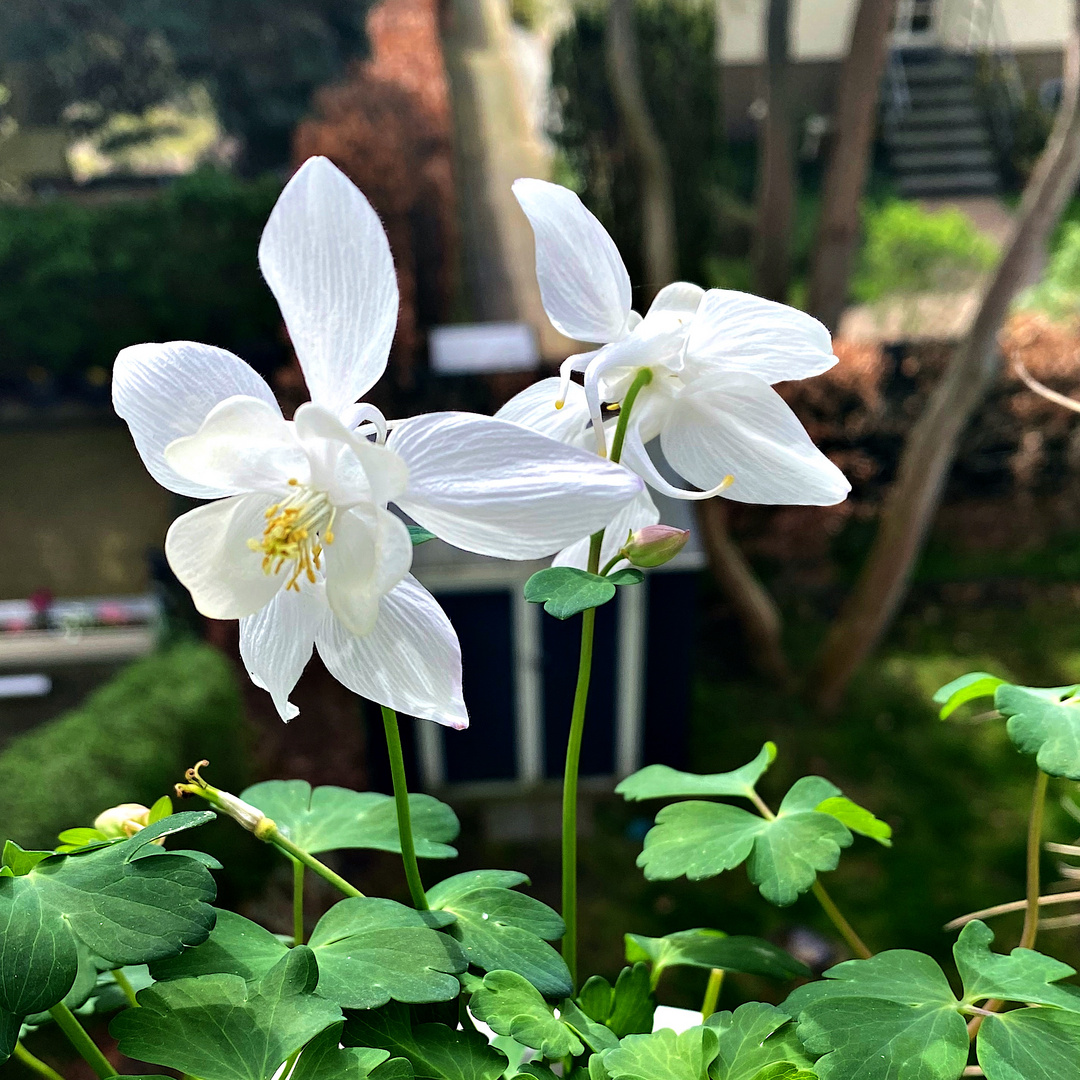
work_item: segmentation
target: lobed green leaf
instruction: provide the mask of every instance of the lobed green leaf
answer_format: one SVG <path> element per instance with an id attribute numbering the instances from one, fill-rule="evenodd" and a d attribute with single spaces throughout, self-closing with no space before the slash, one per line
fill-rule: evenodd
<path id="1" fill-rule="evenodd" d="M 469 1001 L 469 1009 L 477 1019 L 487 1024 L 498 1034 L 509 1036 L 523 1045 L 539 1051 L 544 1058 L 554 1059 L 582 1055 L 584 1046 L 575 1033 L 554 1014 L 554 1010 L 529 981 L 512 971 L 494 971 L 487 974 Z"/>
<path id="2" fill-rule="evenodd" d="M 240 796 L 272 819 L 287 838 L 312 854 L 341 849 L 362 848 L 401 853 L 395 804 L 392 796 L 371 792 L 359 792 L 336 786 L 321 786 L 314 789 L 303 780 L 273 780 L 250 786 Z M 449 806 L 426 794 L 409 794 L 409 802 L 417 857 L 426 858 L 453 858 L 458 852 L 448 843 L 457 837 L 460 827 L 457 817 Z"/>
<path id="3" fill-rule="evenodd" d="M 938 690 L 933 697 L 934 702 L 941 705 L 939 715 L 941 719 L 946 719 L 959 708 L 970 701 L 985 697 L 992 697 L 999 686 L 1004 685 L 1006 681 L 984 672 L 974 672 L 955 679 Z"/>
<path id="4" fill-rule="evenodd" d="M 563 920 L 550 907 L 527 895 L 513 891 L 515 886 L 529 883 L 524 874 L 506 871 L 475 871 L 452 876 L 428 890 L 428 901 L 432 908 L 450 913 L 456 919 L 445 931 L 459 942 L 469 963 L 485 971 L 508 970 L 523 976 L 547 998 L 561 998 L 571 994 L 573 987 L 566 964 L 549 942 L 561 938 L 566 929 Z"/>
<path id="5" fill-rule="evenodd" d="M 681 798 L 705 796 L 750 796 L 758 782 L 776 758 L 777 749 L 774 743 L 767 741 L 753 761 L 735 770 L 724 773 L 703 775 L 679 771 L 663 765 L 651 765 L 625 778 L 616 788 L 616 792 L 631 802 L 653 798 Z"/>
<path id="6" fill-rule="evenodd" d="M 545 612 L 563 621 L 587 609 L 599 607 L 614 598 L 617 586 L 608 578 L 572 567 L 557 566 L 541 570 L 532 575 L 524 586 L 524 598 L 531 603 L 543 603 Z"/>
<path id="7" fill-rule="evenodd" d="M 778 1073 L 772 1080 L 787 1080 L 787 1076 L 809 1068 L 813 1063 L 795 1034 L 795 1026 L 783 1010 L 762 1002 L 749 1002 L 730 1012 L 713 1013 L 704 1024 L 717 1033 L 717 1055 L 711 1072 L 722 1080 L 758 1080 L 766 1070 L 773 1069 Z M 777 1069 L 782 1065 L 788 1068 Z"/>
<path id="8" fill-rule="evenodd" d="M 999 711 L 1008 718 L 1006 728 L 1010 738 L 1022 752 L 1035 755 L 1039 769 L 1051 776 L 1080 780 L 1080 685 L 1054 688 L 1032 688 L 1003 684 L 996 689 L 995 703 Z"/>
<path id="9" fill-rule="evenodd" d="M 654 986 L 668 966 L 690 966 L 709 970 L 714 969 L 767 976 L 781 979 L 809 975 L 809 969 L 780 948 L 760 938 L 749 936 L 729 936 L 721 931 L 700 928 L 677 932 L 657 938 L 625 934 L 626 958 L 630 963 L 644 961 L 653 964 L 652 981 Z"/>

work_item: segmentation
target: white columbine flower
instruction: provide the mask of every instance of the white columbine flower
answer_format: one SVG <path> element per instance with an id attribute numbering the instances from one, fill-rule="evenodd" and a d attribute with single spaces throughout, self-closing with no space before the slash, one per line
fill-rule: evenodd
<path id="1" fill-rule="evenodd" d="M 204 616 L 240 620 L 241 655 L 254 682 L 269 691 L 283 720 L 298 714 L 287 698 L 316 646 L 330 673 L 354 692 L 397 710 L 459 728 L 467 726 L 457 636 L 435 599 L 409 574 L 413 549 L 407 528 L 386 506 L 391 502 L 452 545 L 483 554 L 512 559 L 539 558 L 602 526 L 640 491 L 640 481 L 590 453 L 499 420 L 460 413 L 433 413 L 389 425 L 375 407 L 356 402 L 384 372 L 397 318 L 398 291 L 390 250 L 378 217 L 359 190 L 326 159 L 307 161 L 284 189 L 270 217 L 259 247 L 259 264 L 280 306 L 312 398 L 286 422 L 266 381 L 229 351 L 190 342 L 139 345 L 121 351 L 113 372 L 113 400 L 151 474 L 172 492 L 212 501 L 176 519 L 165 538 L 168 561 Z"/>
<path id="2" fill-rule="evenodd" d="M 572 191 L 541 180 L 519 179 L 513 189 L 535 232 L 538 282 L 545 309 L 554 327 L 574 340 L 602 343 L 600 348 L 567 359 L 558 391 L 542 382 L 511 401 L 498 415 L 580 446 L 585 438 L 605 454 L 614 420 L 604 421 L 603 405 L 619 406 L 640 369 L 649 368 L 653 380 L 639 392 L 630 417 L 621 459 L 658 491 L 677 498 L 702 499 L 722 492 L 726 498 L 752 503 L 829 505 L 841 501 L 851 488 L 841 472 L 816 448 L 792 411 L 772 388 L 773 383 L 821 374 L 835 363 L 828 329 L 802 311 L 746 294 L 678 282 L 661 289 L 644 318 L 631 309 L 631 282 L 612 238 Z M 644 446 L 657 436 L 668 463 L 700 492 L 675 488 L 659 474 Z M 570 374 L 584 371 L 584 392 L 575 392 Z M 651 523 L 643 517 L 633 528 Z"/>

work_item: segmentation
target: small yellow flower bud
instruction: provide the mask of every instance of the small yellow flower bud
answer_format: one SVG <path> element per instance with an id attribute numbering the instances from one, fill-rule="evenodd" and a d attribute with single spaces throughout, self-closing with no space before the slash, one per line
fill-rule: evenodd
<path id="1" fill-rule="evenodd" d="M 690 536 L 690 531 L 659 524 L 644 527 L 631 534 L 620 553 L 634 566 L 649 568 L 659 566 L 669 561 L 682 550 Z"/>
<path id="2" fill-rule="evenodd" d="M 110 839 L 129 838 L 144 828 L 148 824 L 150 809 L 142 804 L 134 803 L 124 803 L 106 810 L 95 818 L 93 827 Z"/>

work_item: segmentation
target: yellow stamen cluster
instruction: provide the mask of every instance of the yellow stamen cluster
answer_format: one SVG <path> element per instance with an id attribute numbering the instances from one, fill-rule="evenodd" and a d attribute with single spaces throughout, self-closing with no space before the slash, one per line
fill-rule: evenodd
<path id="1" fill-rule="evenodd" d="M 320 557 L 324 546 L 334 542 L 332 528 L 336 510 L 325 493 L 311 490 L 294 479 L 289 479 L 289 485 L 295 490 L 283 500 L 269 507 L 265 513 L 267 524 L 261 539 L 248 539 L 250 550 L 263 553 L 262 568 L 266 574 L 278 574 L 287 561 L 296 565 L 285 588 L 299 591 L 298 580 L 303 573 L 311 584 L 316 582 L 316 571 L 321 569 Z"/>

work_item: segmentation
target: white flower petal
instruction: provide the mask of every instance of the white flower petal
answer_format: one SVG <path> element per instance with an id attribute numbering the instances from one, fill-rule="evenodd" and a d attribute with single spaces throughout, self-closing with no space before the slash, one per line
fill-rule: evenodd
<path id="1" fill-rule="evenodd" d="M 326 566 L 326 597 L 334 614 L 351 633 L 362 636 L 371 632 L 378 616 L 380 599 L 398 584 L 408 572 L 412 561 L 412 543 L 407 527 L 395 515 L 376 507 L 372 520 L 366 520 L 352 510 L 339 514 L 333 526 L 333 542 L 324 546 L 323 555 Z"/>
<path id="2" fill-rule="evenodd" d="M 174 441 L 165 450 L 165 461 L 178 475 L 206 486 L 237 491 L 257 491 L 280 492 L 291 477 L 307 484 L 309 477 L 308 459 L 295 436 L 293 425 L 283 419 L 278 409 L 257 398 L 233 397 L 214 407 L 195 434 Z"/>
<path id="3" fill-rule="evenodd" d="M 628 424 L 621 460 L 631 469 L 644 479 L 648 485 L 657 491 L 672 498 L 688 501 L 698 501 L 714 497 L 727 487 L 727 483 L 722 481 L 712 488 L 704 491 L 696 491 L 678 488 L 665 479 L 659 471 L 646 450 L 638 424 L 634 419 Z"/>
<path id="4" fill-rule="evenodd" d="M 726 290 L 710 290 L 704 296 L 693 320 L 687 347 L 687 365 L 694 364 L 703 375 L 706 371 L 746 372 L 772 383 L 815 376 L 831 368 L 837 361 L 832 352 L 831 337 L 826 327 L 811 316 L 794 308 L 749 294 Z"/>
<path id="5" fill-rule="evenodd" d="M 665 312 L 691 316 L 696 312 L 706 291 L 696 284 L 681 281 L 672 283 L 660 289 L 654 298 L 643 321 L 651 319 Z"/>
<path id="6" fill-rule="evenodd" d="M 541 558 L 602 527 L 641 490 L 641 481 L 629 471 L 590 453 L 505 421 L 459 413 L 434 413 L 404 421 L 393 429 L 388 444 L 405 459 L 410 475 L 408 491 L 395 501 L 405 513 L 445 541 L 468 551 L 508 559 Z"/>
<path id="7" fill-rule="evenodd" d="M 585 431 L 591 417 L 584 389 L 576 383 L 570 383 L 562 409 L 556 407 L 562 380 L 556 376 L 539 381 L 516 395 L 498 410 L 494 418 L 518 424 L 570 445 L 585 446 Z"/>
<path id="8" fill-rule="evenodd" d="M 726 473 L 735 479 L 723 495 L 737 501 L 765 504 L 830 505 L 843 501 L 851 487 L 841 471 L 816 447 L 791 409 L 765 381 L 747 373 L 709 375 L 689 384 L 678 399 L 660 438 L 666 459 L 686 480 L 703 487 L 718 483 Z"/>
<path id="9" fill-rule="evenodd" d="M 450 622 L 434 598 L 410 575 L 381 600 L 378 619 L 371 633 L 361 638 L 349 633 L 335 617 L 321 626 L 316 642 L 319 653 L 332 676 L 361 696 L 397 711 L 459 729 L 468 727 L 468 715 L 463 701 L 460 645 Z"/>
<path id="10" fill-rule="evenodd" d="M 271 388 L 247 363 L 225 350 L 193 342 L 179 341 L 160 344 L 142 344 L 126 348 L 117 355 L 112 374 L 112 398 L 115 412 L 128 423 L 137 448 L 149 472 L 162 485 L 175 492 L 197 498 L 216 498 L 237 493 L 241 488 L 196 483 L 177 474 L 164 460 L 164 449 L 176 439 L 194 434 L 212 409 L 222 401 L 238 395 L 257 398 L 281 415 Z"/>
<path id="11" fill-rule="evenodd" d="M 231 619 L 252 615 L 266 605 L 287 579 L 285 566 L 281 574 L 265 574 L 262 568 L 262 556 L 248 547 L 248 539 L 261 537 L 266 523 L 265 512 L 271 500 L 267 495 L 251 494 L 223 499 L 194 509 L 174 521 L 166 536 L 165 551 L 170 567 L 184 586 L 189 590 L 196 608 L 208 618 Z"/>
<path id="12" fill-rule="evenodd" d="M 283 720 L 288 721 L 297 716 L 299 711 L 288 698 L 311 656 L 317 631 L 321 623 L 330 616 L 322 586 L 310 586 L 305 583 L 300 592 L 281 590 L 261 611 L 240 620 L 240 656 L 250 677 L 256 685 L 270 693 L 277 711 Z"/>
<path id="13" fill-rule="evenodd" d="M 604 343 L 619 340 L 627 331 L 627 321 L 631 311 L 631 286 L 628 274 L 614 242 L 594 215 L 585 208 L 576 194 L 562 186 L 535 179 L 523 178 L 514 182 L 513 190 L 535 233 L 537 277 L 544 307 L 555 329 L 575 340 Z"/>
<path id="14" fill-rule="evenodd" d="M 619 512 L 606 527 L 600 553 L 599 568 L 603 568 L 625 544 L 629 533 L 659 522 L 660 514 L 647 490 L 643 490 L 636 498 Z M 587 570 L 590 538 L 586 537 L 556 554 L 552 566 L 570 566 Z"/>
<path id="15" fill-rule="evenodd" d="M 398 291 L 391 252 L 379 218 L 362 193 L 328 159 L 317 157 L 307 160 L 287 184 L 270 215 L 259 246 L 259 265 L 279 305 L 313 400 L 338 415 L 373 386 L 384 372 L 397 321 Z"/>
<path id="16" fill-rule="evenodd" d="M 408 469 L 400 457 L 385 446 L 374 443 L 363 435 L 352 432 L 335 416 L 316 403 L 304 403 L 295 413 L 296 432 L 309 456 L 312 473 L 312 485 L 327 492 L 333 504 L 342 509 L 360 503 L 374 502 L 383 505 L 405 490 L 408 480 Z"/>

